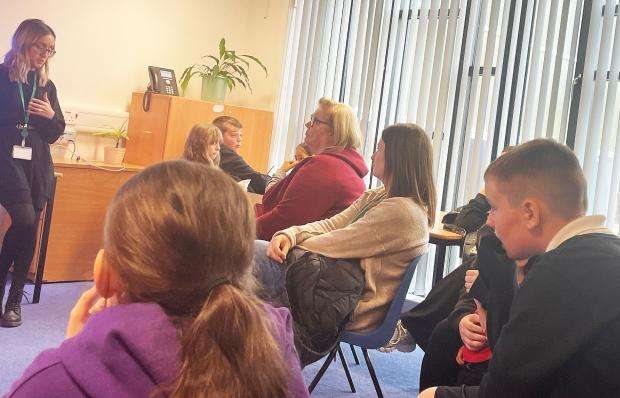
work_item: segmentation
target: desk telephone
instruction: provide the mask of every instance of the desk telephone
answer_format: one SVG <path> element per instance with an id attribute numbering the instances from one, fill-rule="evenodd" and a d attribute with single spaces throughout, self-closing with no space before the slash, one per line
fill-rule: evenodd
<path id="1" fill-rule="evenodd" d="M 143 109 L 145 112 L 149 110 L 150 106 L 150 97 L 151 93 L 157 93 L 176 96 L 179 96 L 174 70 L 170 69 L 152 66 L 148 67 L 150 82 L 143 99 Z"/>

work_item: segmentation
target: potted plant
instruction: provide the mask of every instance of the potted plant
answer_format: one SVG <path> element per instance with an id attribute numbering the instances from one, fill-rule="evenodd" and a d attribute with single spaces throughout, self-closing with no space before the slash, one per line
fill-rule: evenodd
<path id="1" fill-rule="evenodd" d="M 193 76 L 198 75 L 202 78 L 202 91 L 201 96 L 202 100 L 211 100 L 220 102 L 224 101 L 226 94 L 226 90 L 231 91 L 238 84 L 247 89 L 252 90 L 246 68 L 249 68 L 251 62 L 258 65 L 267 75 L 267 69 L 259 59 L 251 55 L 245 54 L 237 55 L 235 50 L 226 49 L 225 40 L 223 37 L 219 43 L 219 57 L 209 55 L 203 56 L 203 64 L 195 64 L 185 69 L 181 76 L 180 81 L 181 88 L 184 94 L 190 80 Z"/>
<path id="2" fill-rule="evenodd" d="M 117 128 L 113 128 L 107 131 L 93 134 L 96 136 L 112 138 L 116 141 L 114 146 L 104 146 L 104 162 L 110 164 L 122 164 L 126 149 L 124 144 L 129 139 L 127 129 L 127 120 L 125 120 L 121 126 Z"/>

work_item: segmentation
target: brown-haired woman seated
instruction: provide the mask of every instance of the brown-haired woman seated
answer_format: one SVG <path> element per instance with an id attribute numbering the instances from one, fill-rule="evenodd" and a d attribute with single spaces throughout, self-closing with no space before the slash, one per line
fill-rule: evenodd
<path id="1" fill-rule="evenodd" d="M 436 193 L 432 175 L 432 152 L 431 143 L 425 132 L 415 124 L 397 124 L 388 127 L 384 130 L 373 158 L 373 174 L 383 183 L 384 187 L 366 191 L 361 197 L 345 210 L 331 218 L 299 226 L 290 227 L 276 233 L 270 243 L 257 241 L 255 248 L 255 273 L 263 285 L 267 297 L 281 297 L 286 294 L 284 285 L 286 269 L 284 263 L 288 251 L 294 246 L 332 258 L 347 259 L 360 259 L 365 276 L 365 284 L 362 295 L 346 328 L 357 331 L 370 330 L 378 326 L 383 319 L 400 284 L 408 264 L 413 258 L 426 252 L 429 238 L 429 228 L 433 223 L 435 215 Z"/>
<path id="2" fill-rule="evenodd" d="M 183 160 L 155 164 L 135 176 L 121 187 L 109 207 L 104 228 L 104 247 L 95 260 L 94 272 L 95 286 L 83 294 L 72 311 L 67 331 L 67 340 L 58 348 L 46 351 L 37 357 L 19 381 L 13 385 L 8 397 L 66 397 L 70 396 L 121 397 L 171 396 L 176 397 L 308 397 L 293 344 L 290 315 L 286 309 L 275 309 L 254 297 L 251 269 L 254 229 L 254 216 L 245 194 L 235 182 L 218 169 Z M 97 314 L 90 315 L 98 303 L 101 308 Z"/>

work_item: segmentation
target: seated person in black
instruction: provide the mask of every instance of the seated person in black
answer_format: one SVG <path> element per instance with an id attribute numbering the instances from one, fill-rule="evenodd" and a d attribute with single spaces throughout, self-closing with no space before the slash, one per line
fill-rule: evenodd
<path id="1" fill-rule="evenodd" d="M 620 265 L 620 239 L 604 226 L 604 216 L 585 216 L 587 199 L 587 184 L 578 160 L 569 148 L 551 140 L 537 139 L 521 145 L 512 152 L 495 160 L 485 173 L 486 195 L 492 207 L 487 222 L 495 231 L 508 257 L 515 260 L 539 256 L 531 262 L 532 268 L 514 297 L 507 322 L 500 331 L 487 372 L 479 386 L 442 387 L 427 389 L 419 397 L 603 397 L 620 396 L 620 346 L 616 343 L 620 332 Z"/>
<path id="2" fill-rule="evenodd" d="M 506 323 L 514 294 L 519 283 L 530 268 L 526 261 L 514 262 L 507 258 L 501 244 L 490 227 L 484 226 L 478 233 L 477 256 L 470 269 L 466 271 L 465 288 L 454 310 L 447 319 L 437 324 L 430 337 L 427 344 L 420 374 L 420 389 L 435 385 L 478 385 L 487 369 L 488 361 L 502 326 Z M 477 308 L 472 299 L 477 299 L 480 311 L 472 312 Z"/>
<path id="3" fill-rule="evenodd" d="M 212 123 L 218 127 L 221 131 L 223 136 L 223 144 L 220 149 L 220 160 L 219 167 L 237 181 L 250 180 L 248 187 L 248 191 L 260 194 L 264 194 L 267 183 L 270 178 L 269 176 L 258 172 L 251 167 L 236 151 L 241 147 L 242 139 L 242 125 L 239 120 L 231 116 L 220 116 L 214 119 Z"/>

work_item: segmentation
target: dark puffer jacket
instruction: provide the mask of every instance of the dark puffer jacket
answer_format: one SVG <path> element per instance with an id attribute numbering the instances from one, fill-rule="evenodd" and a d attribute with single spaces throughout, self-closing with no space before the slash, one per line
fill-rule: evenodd
<path id="1" fill-rule="evenodd" d="M 328 353 L 337 341 L 340 333 L 357 304 L 364 287 L 364 274 L 357 260 L 332 259 L 318 254 L 295 248 L 290 251 L 287 257 L 286 287 L 290 307 L 294 322 L 295 344 L 300 355 L 302 367 L 319 359 Z"/>

